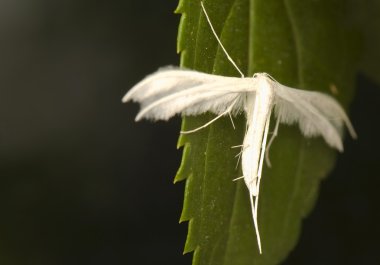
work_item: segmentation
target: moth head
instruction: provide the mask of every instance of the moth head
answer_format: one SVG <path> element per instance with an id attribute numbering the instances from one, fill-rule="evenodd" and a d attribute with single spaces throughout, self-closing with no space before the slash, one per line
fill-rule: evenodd
<path id="1" fill-rule="evenodd" d="M 253 76 L 254 79 L 261 77 L 266 75 L 266 73 L 255 73 Z"/>
<path id="2" fill-rule="evenodd" d="M 255 73 L 253 76 L 254 79 L 262 77 L 260 78 L 263 78 L 264 77 L 276 82 L 277 82 L 272 76 L 267 73 L 263 72 L 261 73 Z"/>

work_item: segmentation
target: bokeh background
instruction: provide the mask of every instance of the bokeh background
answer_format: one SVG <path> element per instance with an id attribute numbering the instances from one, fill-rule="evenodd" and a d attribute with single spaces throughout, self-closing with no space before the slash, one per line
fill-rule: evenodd
<path id="1" fill-rule="evenodd" d="M 176 39 L 179 15 L 172 14 L 178 1 L 135 0 L 93 1 L 75 0 L 0 0 L 0 264 L 47 264 L 51 265 L 70 264 L 191 264 L 191 254 L 182 255 L 188 224 L 178 224 L 183 200 L 184 183 L 171 184 L 180 162 L 181 151 L 175 148 L 181 119 L 176 118 L 166 123 L 133 122 L 138 106 L 133 104 L 121 105 L 121 98 L 128 89 L 147 74 L 164 65 L 178 65 L 179 57 L 176 53 Z M 284 264 L 373 264 L 378 259 L 379 217 L 379 194 L 378 153 L 380 149 L 378 114 L 379 87 L 360 74 L 357 83 L 357 94 L 351 109 L 352 120 L 359 134 L 358 141 L 346 140 L 346 152 L 338 157 L 336 167 L 328 179 L 322 183 L 320 197 L 314 210 L 304 223 L 303 232 L 298 245 Z"/>

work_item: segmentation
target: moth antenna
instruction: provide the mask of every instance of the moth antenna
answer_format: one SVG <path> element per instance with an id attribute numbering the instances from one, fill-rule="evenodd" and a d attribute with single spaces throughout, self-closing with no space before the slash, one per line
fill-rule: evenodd
<path id="1" fill-rule="evenodd" d="M 278 133 L 279 125 L 280 121 L 280 117 L 277 117 L 277 119 L 275 127 L 272 135 L 266 147 L 265 159 L 266 161 L 267 166 L 270 167 L 272 166 L 270 161 L 269 154 L 270 148 L 275 138 L 277 137 Z"/>
<path id="2" fill-rule="evenodd" d="M 235 68 L 240 74 L 243 79 L 245 77 L 241 70 L 239 68 L 230 56 L 224 47 L 222 43 L 216 33 L 213 27 L 208 15 L 204 6 L 203 1 L 201 1 L 201 6 L 204 14 L 213 33 L 215 37 L 225 54 L 228 59 L 233 65 Z"/>
<path id="3" fill-rule="evenodd" d="M 245 178 L 244 177 L 244 176 L 239 177 L 232 180 L 235 181 Z"/>

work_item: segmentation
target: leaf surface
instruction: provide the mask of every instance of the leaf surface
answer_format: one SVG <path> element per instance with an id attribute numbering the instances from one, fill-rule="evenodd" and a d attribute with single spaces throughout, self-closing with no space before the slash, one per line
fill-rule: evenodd
<path id="1" fill-rule="evenodd" d="M 189 230 L 184 252 L 194 252 L 193 265 L 214 265 L 277 264 L 283 261 L 296 244 L 300 232 L 302 220 L 312 208 L 316 199 L 320 182 L 334 166 L 335 151 L 330 149 L 321 138 L 306 139 L 302 136 L 297 126 L 280 126 L 279 133 L 270 151 L 272 168 L 264 167 L 261 188 L 258 218 L 264 253 L 259 255 L 250 209 L 248 192 L 243 181 L 232 182 L 233 178 L 241 177 L 240 164 L 236 169 L 238 151 L 230 147 L 242 144 L 245 127 L 244 115 L 234 118 L 236 127 L 235 131 L 228 118 L 221 119 L 204 129 L 193 134 L 181 135 L 177 146 L 184 146 L 182 162 L 175 181 L 186 180 L 185 196 L 181 221 L 189 221 Z M 351 37 L 344 21 L 347 9 L 343 0 L 306 1 L 292 0 L 209 0 L 204 3 L 216 31 L 225 47 L 239 67 L 248 77 L 257 72 L 267 72 L 282 84 L 303 89 L 322 91 L 335 97 L 346 107 L 353 96 L 353 85 L 356 64 Z M 181 66 L 203 72 L 227 76 L 239 76 L 228 60 L 214 38 L 200 7 L 200 1 L 181 0 L 176 11 L 182 14 L 178 39 L 178 50 L 181 54 Z M 194 129 L 208 122 L 214 116 L 206 114 L 198 117 L 184 117 L 181 130 Z"/>

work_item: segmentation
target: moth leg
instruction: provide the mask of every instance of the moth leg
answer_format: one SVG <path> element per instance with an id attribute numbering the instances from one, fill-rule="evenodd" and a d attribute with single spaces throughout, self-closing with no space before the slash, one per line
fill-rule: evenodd
<path id="1" fill-rule="evenodd" d="M 208 126 L 223 116 L 230 113 L 236 103 L 238 99 L 239 98 L 236 98 L 227 109 L 227 110 L 220 114 L 216 117 L 205 124 L 197 128 L 191 130 L 185 131 L 180 131 L 181 134 L 187 134 L 195 132 L 200 130 Z"/>
<path id="2" fill-rule="evenodd" d="M 258 227 L 257 218 L 257 212 L 255 208 L 255 203 L 254 205 L 253 198 L 255 196 L 253 196 L 250 191 L 249 196 L 250 196 L 250 200 L 252 215 L 254 223 L 255 230 L 257 238 L 258 246 L 260 254 L 262 254 L 261 243 L 261 241 Z M 257 199 L 256 197 L 256 199 L 255 202 Z"/>
<path id="3" fill-rule="evenodd" d="M 241 147 L 241 151 L 236 155 L 235 154 L 235 158 L 238 157 L 237 163 L 235 169 L 237 169 L 241 158 L 241 156 L 245 149 L 249 147 L 249 145 L 243 146 L 245 145 L 241 145 L 237 146 L 233 146 L 232 148 L 239 147 Z"/>
<path id="4" fill-rule="evenodd" d="M 240 156 L 244 151 L 244 150 L 250 146 L 250 145 L 243 146 L 242 144 L 241 149 L 241 151 L 236 155 L 234 156 L 236 157 Z"/>
<path id="5" fill-rule="evenodd" d="M 272 135 L 270 139 L 266 148 L 267 148 L 267 150 L 265 156 L 266 163 L 268 167 L 271 167 L 271 163 L 270 161 L 269 154 L 270 148 L 275 138 L 277 137 L 278 133 L 279 125 L 280 121 L 280 117 L 277 117 L 277 119 L 275 127 Z"/>
<path id="6" fill-rule="evenodd" d="M 235 167 L 235 169 L 237 169 L 240 161 L 241 155 L 246 148 L 250 146 L 249 145 L 244 147 L 243 143 L 242 145 L 231 146 L 231 148 L 241 148 L 241 151 L 236 155 L 234 156 L 237 157 L 238 157 L 237 163 Z"/>
<path id="7" fill-rule="evenodd" d="M 267 136 L 268 136 L 270 120 L 271 112 L 270 112 L 267 118 L 265 126 L 264 134 L 262 142 L 260 157 L 259 166 L 257 177 L 257 182 L 256 186 L 257 188 L 257 192 L 255 202 L 255 214 L 257 217 L 258 204 L 259 196 L 260 184 L 262 172 L 263 163 L 266 149 Z"/>
<path id="8" fill-rule="evenodd" d="M 235 170 L 238 169 L 239 164 L 241 157 L 242 152 L 239 152 L 238 156 L 237 154 L 238 158 L 237 163 L 236 162 Z"/>
<path id="9" fill-rule="evenodd" d="M 231 148 L 239 148 L 244 146 L 242 145 L 238 145 L 234 146 L 231 146 Z"/>
<path id="10" fill-rule="evenodd" d="M 229 112 L 226 112 L 228 111 L 224 112 L 219 115 L 205 124 L 197 128 L 191 130 L 185 131 L 180 131 L 181 134 L 187 134 L 195 132 L 200 130 L 208 126 L 223 116 Z"/>
<path id="11" fill-rule="evenodd" d="M 245 178 L 244 177 L 244 176 L 239 177 L 232 180 L 235 181 Z"/>
<path id="12" fill-rule="evenodd" d="M 235 129 L 235 125 L 232 117 L 230 112 L 228 112 L 229 117 L 231 121 L 234 131 Z"/>

